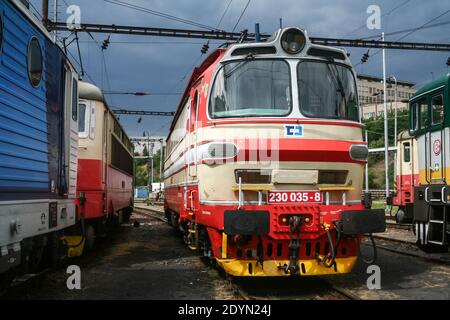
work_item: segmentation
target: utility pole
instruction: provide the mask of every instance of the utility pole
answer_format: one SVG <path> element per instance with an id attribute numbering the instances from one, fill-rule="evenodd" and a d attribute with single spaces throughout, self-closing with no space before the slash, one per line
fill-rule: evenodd
<path id="1" fill-rule="evenodd" d="M 391 76 L 389 80 L 393 79 L 395 83 L 394 98 L 394 136 L 394 146 L 397 146 L 397 80 L 395 76 Z"/>
<path id="2" fill-rule="evenodd" d="M 58 22 L 58 0 L 54 0 L 54 21 L 57 22 Z M 54 40 L 56 43 L 57 39 L 58 31 L 56 30 L 54 30 Z"/>
<path id="3" fill-rule="evenodd" d="M 49 11 L 48 4 L 48 0 L 43 0 L 42 3 L 42 19 L 45 26 L 48 22 L 48 15 Z"/>
<path id="4" fill-rule="evenodd" d="M 388 147 L 389 149 L 388 140 L 388 124 L 387 113 L 386 80 L 386 65 L 385 52 L 385 48 L 383 48 L 382 51 L 383 73 L 383 91 L 384 120 L 384 128 L 385 160 L 385 186 L 386 198 L 389 197 L 389 160 Z M 384 31 L 382 34 L 382 42 L 384 42 Z"/>
<path id="5" fill-rule="evenodd" d="M 161 139 L 160 142 L 161 146 L 160 144 L 160 192 L 162 189 L 162 176 L 163 162 L 164 156 L 163 158 L 164 152 L 163 154 L 164 148 L 163 141 L 165 140 Z"/>
<path id="6" fill-rule="evenodd" d="M 369 172 L 368 170 L 369 162 L 368 160 L 365 166 L 365 191 L 367 195 L 369 192 Z M 369 131 L 365 130 L 365 142 L 367 143 L 367 147 L 369 147 L 368 140 L 368 132 Z"/>

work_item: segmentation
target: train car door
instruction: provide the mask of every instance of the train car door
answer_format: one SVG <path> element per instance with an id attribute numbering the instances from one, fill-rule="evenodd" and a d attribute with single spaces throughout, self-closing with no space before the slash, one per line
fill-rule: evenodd
<path id="1" fill-rule="evenodd" d="M 401 191 L 399 195 L 401 204 L 403 203 L 407 192 L 410 196 L 412 190 L 411 186 L 413 182 L 411 179 L 412 167 L 411 155 L 412 141 L 411 139 L 407 140 L 401 142 L 400 155 L 400 157 L 399 178 L 400 189 Z"/>
<path id="2" fill-rule="evenodd" d="M 436 183 L 445 182 L 446 178 L 445 173 L 446 162 L 445 159 L 446 149 L 445 151 L 446 143 L 446 137 L 445 128 L 443 128 L 444 114 L 443 92 L 438 92 L 430 96 L 430 117 L 429 121 L 430 123 L 428 136 L 428 140 L 430 155 L 429 167 L 430 171 L 431 182 Z"/>
<path id="3" fill-rule="evenodd" d="M 197 142 L 198 114 L 199 101 L 200 97 L 199 88 L 199 84 L 193 89 L 191 103 L 189 107 L 189 131 L 188 129 L 190 139 L 189 140 L 189 145 L 192 149 L 193 152 L 188 152 L 193 156 L 189 160 L 190 164 L 189 169 L 189 179 L 195 179 L 197 176 L 197 150 L 196 146 Z"/>
<path id="4" fill-rule="evenodd" d="M 65 132 L 64 136 L 65 144 L 65 152 L 64 167 L 67 184 L 67 192 L 70 197 L 75 197 L 76 191 L 77 170 L 78 150 L 78 82 L 71 68 L 65 65 Z"/>

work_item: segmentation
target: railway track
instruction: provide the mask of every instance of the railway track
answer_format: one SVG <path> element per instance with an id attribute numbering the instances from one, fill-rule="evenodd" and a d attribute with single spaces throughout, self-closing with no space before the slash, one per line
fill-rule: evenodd
<path id="1" fill-rule="evenodd" d="M 377 249 L 379 249 L 402 255 L 408 256 L 424 260 L 429 262 L 450 265 L 450 254 L 427 254 L 419 250 L 413 242 L 401 239 L 387 238 L 382 236 L 372 235 L 376 240 Z M 278 294 L 274 293 L 277 289 L 275 280 L 273 286 L 269 280 L 261 290 L 254 291 L 254 287 L 246 285 L 246 283 L 238 281 L 234 278 L 226 277 L 227 280 L 237 293 L 239 297 L 245 300 L 258 300 L 281 299 L 303 299 L 305 295 L 293 292 L 291 295 Z M 335 299 L 356 300 L 360 299 L 357 295 L 345 289 L 336 286 L 322 278 L 323 283 L 318 284 L 327 288 L 328 292 L 326 292 L 325 297 L 329 296 Z M 136 208 L 134 212 L 167 223 L 167 218 L 166 220 L 161 211 L 148 208 Z M 386 228 L 399 229 L 407 231 L 411 229 L 411 225 L 405 224 L 399 224 L 392 222 L 388 223 Z M 371 244 L 363 240 L 363 245 L 368 246 Z M 388 219 L 392 221 L 393 219 Z"/>
<path id="2" fill-rule="evenodd" d="M 166 223 L 168 222 L 166 218 L 164 217 L 162 212 L 148 208 L 135 208 L 134 211 L 136 213 L 149 217 L 153 218 Z"/>
<path id="3" fill-rule="evenodd" d="M 434 263 L 442 264 L 446 265 L 450 265 L 450 253 L 436 253 L 430 254 L 423 252 L 412 242 L 400 239 L 391 239 L 381 236 L 373 235 L 374 239 L 376 239 L 376 247 L 379 249 L 402 255 L 408 256 Z M 370 247 L 369 243 L 364 241 L 362 244 Z"/>
<path id="4" fill-rule="evenodd" d="M 327 280 L 320 277 L 297 277 L 275 278 L 242 279 L 225 276 L 227 281 L 233 288 L 240 298 L 244 300 L 361 300 L 361 298 L 353 293 L 343 288 L 338 287 Z M 262 284 L 255 282 L 263 282 Z"/>
<path id="5" fill-rule="evenodd" d="M 280 279 L 251 279 L 265 282 L 261 289 L 257 289 L 256 292 L 252 292 L 255 288 L 254 283 L 229 276 L 218 270 L 228 285 L 232 287 L 237 296 L 244 300 L 269 300 L 292 299 L 304 299 L 310 297 L 311 293 L 294 292 L 288 296 L 282 291 L 286 288 L 280 288 Z M 323 299 L 356 300 L 361 300 L 358 296 L 347 290 L 336 286 L 326 280 L 321 278 L 317 278 L 318 284 L 322 292 Z M 135 213 L 167 223 L 167 219 L 162 214 L 162 212 L 154 209 L 138 207 L 134 211 Z M 283 281 L 285 281 L 293 278 L 283 278 Z M 300 281 L 298 277 L 292 280 L 295 281 Z M 281 294 L 276 292 L 281 290 Z M 297 288 L 300 290 L 303 288 Z"/>

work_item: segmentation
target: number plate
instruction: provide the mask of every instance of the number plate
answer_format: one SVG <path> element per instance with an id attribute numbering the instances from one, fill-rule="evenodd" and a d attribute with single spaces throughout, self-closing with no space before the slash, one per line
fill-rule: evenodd
<path id="1" fill-rule="evenodd" d="M 268 204 L 279 203 L 323 203 L 323 197 L 321 191 L 270 191 L 268 195 Z"/>

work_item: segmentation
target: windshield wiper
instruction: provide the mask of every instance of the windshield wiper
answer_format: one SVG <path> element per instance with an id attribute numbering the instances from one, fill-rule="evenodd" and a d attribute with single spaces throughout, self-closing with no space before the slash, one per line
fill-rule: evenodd
<path id="1" fill-rule="evenodd" d="M 228 72 L 224 74 L 224 77 L 227 78 L 229 77 L 235 72 L 243 66 L 249 62 L 255 60 L 255 57 L 253 53 L 248 53 L 245 57 L 243 61 L 240 62 L 235 66 Z"/>
<path id="2" fill-rule="evenodd" d="M 327 63 L 327 67 L 330 72 L 332 75 L 334 80 L 338 87 L 338 91 L 337 89 L 336 91 L 340 92 L 341 97 L 344 102 L 344 103 L 347 108 L 347 103 L 346 96 L 343 84 L 340 78 L 339 73 L 335 64 L 333 63 Z M 333 70 L 331 69 L 330 64 L 334 66 Z M 334 70 L 335 72 L 332 71 Z"/>

